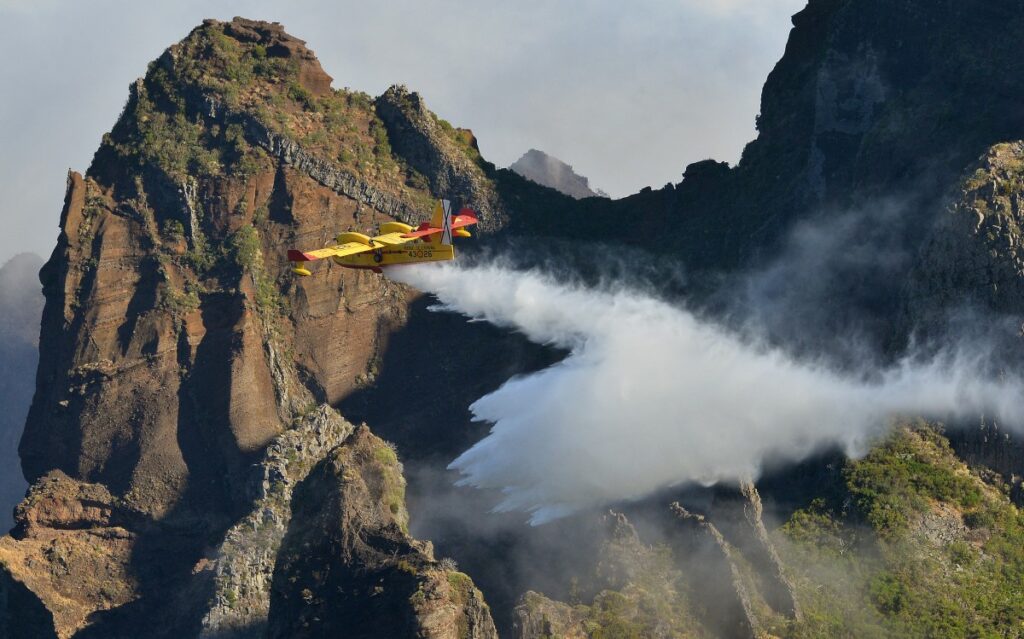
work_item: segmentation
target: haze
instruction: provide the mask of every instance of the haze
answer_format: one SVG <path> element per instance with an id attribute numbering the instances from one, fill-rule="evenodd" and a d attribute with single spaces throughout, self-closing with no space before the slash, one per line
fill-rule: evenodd
<path id="1" fill-rule="evenodd" d="M 338 87 L 349 86 L 375 95 L 397 82 L 423 93 L 432 109 L 455 124 L 472 128 L 479 138 L 484 156 L 503 167 L 534 146 L 570 163 L 595 186 L 618 198 L 646 187 L 678 181 L 686 164 L 709 157 L 736 162 L 744 144 L 753 138 L 761 85 L 784 49 L 792 15 L 805 4 L 805 0 L 647 0 L 636 3 L 610 2 L 558 3 L 530 0 L 515 3 L 402 0 L 385 3 L 315 0 L 299 2 L 235 1 L 158 3 L 109 0 L 85 3 L 62 0 L 0 0 L 0 78 L 6 94 L 0 104 L 0 211 L 6 232 L 0 235 L 0 263 L 23 250 L 47 255 L 55 242 L 67 168 L 85 171 L 104 131 L 110 130 L 125 101 L 129 84 L 145 72 L 146 64 L 208 16 L 226 20 L 236 15 L 282 22 L 291 33 L 307 40 Z"/>

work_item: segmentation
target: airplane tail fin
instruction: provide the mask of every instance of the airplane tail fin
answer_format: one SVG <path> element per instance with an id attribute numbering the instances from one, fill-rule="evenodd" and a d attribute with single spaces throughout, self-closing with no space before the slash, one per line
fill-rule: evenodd
<path id="1" fill-rule="evenodd" d="M 430 220 L 429 228 L 431 231 L 427 238 L 427 242 L 434 244 L 443 244 L 448 245 L 452 244 L 453 225 L 452 203 L 446 200 L 438 200 L 436 206 L 434 206 L 434 213 Z M 441 231 L 438 238 L 437 229 Z"/>
<path id="2" fill-rule="evenodd" d="M 441 228 L 443 223 L 444 209 L 443 200 L 438 200 L 435 205 L 431 219 L 430 226 L 434 228 Z"/>
<path id="3" fill-rule="evenodd" d="M 446 200 L 442 200 L 443 206 L 443 218 L 441 238 L 441 245 L 452 245 L 452 209 L 450 201 Z"/>
<path id="4" fill-rule="evenodd" d="M 430 226 L 436 229 L 441 229 L 440 237 L 432 236 L 429 241 L 446 245 L 452 244 L 452 208 L 449 200 L 439 200 L 435 206 Z"/>

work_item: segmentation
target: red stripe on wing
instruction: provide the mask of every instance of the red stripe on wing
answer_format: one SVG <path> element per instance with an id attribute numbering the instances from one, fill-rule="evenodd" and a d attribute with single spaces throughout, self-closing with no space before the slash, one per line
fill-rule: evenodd
<path id="1" fill-rule="evenodd" d="M 478 220 L 476 212 L 471 209 L 463 208 L 452 220 L 451 228 L 454 229 L 477 224 Z M 433 227 L 427 222 L 422 222 L 416 231 L 408 233 L 402 235 L 403 238 L 417 238 L 439 233 L 443 230 L 437 227 Z"/>
<path id="2" fill-rule="evenodd" d="M 440 233 L 442 229 L 427 226 L 427 228 L 408 233 L 402 235 L 403 238 L 417 238 L 427 236 L 433 234 Z"/>
<path id="3" fill-rule="evenodd" d="M 474 210 L 467 208 L 463 208 L 453 220 L 452 227 L 455 228 L 472 225 L 478 222 L 477 214 Z"/>
<path id="4" fill-rule="evenodd" d="M 288 260 L 293 262 L 304 261 L 313 261 L 317 259 L 316 257 L 308 255 L 300 251 L 296 250 L 288 250 L 287 256 Z"/>

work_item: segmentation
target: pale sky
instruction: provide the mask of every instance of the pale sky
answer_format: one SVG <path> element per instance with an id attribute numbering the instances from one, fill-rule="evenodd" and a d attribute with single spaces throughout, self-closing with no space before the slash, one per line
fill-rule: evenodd
<path id="1" fill-rule="evenodd" d="M 562 159 L 614 197 L 678 181 L 686 164 L 711 157 L 735 163 L 745 143 L 752 139 L 762 84 L 782 53 L 791 25 L 790 18 L 807 0 L 519 0 L 401 0 L 375 2 L 343 0 L 188 0 L 173 2 L 114 0 L 0 0 L 0 165 L 0 263 L 22 250 L 47 256 L 55 243 L 67 168 L 85 172 L 103 133 L 112 127 L 126 99 L 129 84 L 145 72 L 146 64 L 208 16 L 226 20 L 236 15 L 281 22 L 291 34 L 306 40 L 338 87 L 349 87 L 377 95 L 396 82 L 420 92 L 438 116 L 475 131 L 485 158 L 506 167 L 532 146 Z"/>

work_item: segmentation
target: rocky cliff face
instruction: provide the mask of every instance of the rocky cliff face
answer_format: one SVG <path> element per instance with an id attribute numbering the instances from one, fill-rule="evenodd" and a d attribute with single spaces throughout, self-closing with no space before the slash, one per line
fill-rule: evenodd
<path id="1" fill-rule="evenodd" d="M 381 222 L 428 210 L 434 195 L 455 197 L 465 182 L 432 185 L 393 149 L 373 101 L 363 94 L 334 91 L 312 52 L 276 24 L 237 19 L 227 24 L 209 20 L 151 64 L 146 76 L 133 85 L 124 112 L 101 146 L 86 176 L 70 173 L 58 245 L 41 273 L 45 296 L 37 389 L 20 449 L 25 474 L 36 487 L 19 509 L 17 535 L 5 541 L 2 579 L 9 603 L 26 598 L 40 614 L 29 621 L 59 636 L 135 636 L 143 621 L 159 636 L 261 636 L 269 607 L 270 582 L 279 543 L 290 523 L 290 492 L 327 453 L 347 440 L 353 428 L 326 406 L 373 380 L 390 330 L 403 322 L 410 293 L 375 276 L 330 267 L 300 282 L 288 276 L 281 246 L 322 244 L 343 228 L 366 231 Z M 449 176 L 464 175 L 465 164 L 450 168 L 451 150 L 437 153 L 430 168 Z M 469 617 L 481 627 L 490 622 L 483 602 Z M 468 602 L 475 596 L 470 589 L 437 591 Z"/>
<path id="2" fill-rule="evenodd" d="M 497 638 L 486 603 L 468 576 L 435 559 L 430 544 L 414 540 L 408 536 L 408 515 L 404 503 L 405 482 L 394 449 L 362 427 L 342 446 L 337 448 L 312 470 L 308 478 L 297 487 L 292 504 L 293 519 L 282 545 L 274 576 L 268 637 L 321 637 L 342 634 L 355 637 Z"/>
<path id="3" fill-rule="evenodd" d="M 911 318 L 942 324 L 945 311 L 959 307 L 979 306 L 998 314 L 1018 316 L 1024 313 L 1024 281 L 1020 278 L 1024 272 L 1021 226 L 1024 217 L 1024 142 L 1016 141 L 994 145 L 968 168 L 958 184 L 952 189 L 951 204 L 934 222 L 934 228 L 927 230 L 927 240 L 922 249 L 917 265 L 908 282 L 906 312 Z"/>
<path id="4" fill-rule="evenodd" d="M 749 144 L 735 168 L 707 160 L 687 167 L 681 183 L 642 192 L 615 202 L 589 201 L 575 205 L 540 192 L 523 195 L 532 200 L 519 221 L 546 234 L 592 238 L 608 237 L 614 225 L 628 218 L 638 242 L 669 227 L 676 231 L 653 249 L 673 254 L 690 268 L 695 288 L 699 288 L 699 272 L 730 270 L 772 257 L 795 224 L 814 215 L 834 218 L 844 211 L 875 207 L 886 197 L 897 196 L 907 201 L 892 232 L 922 239 L 912 231 L 936 215 L 952 181 L 991 145 L 1019 138 L 1024 122 L 1016 97 L 1024 93 L 1019 59 L 1013 52 L 1012 35 L 1023 20 L 1015 0 L 973 1 L 939 5 L 925 0 L 812 0 L 795 17 L 785 53 L 763 87 L 757 139 Z"/>
<path id="5" fill-rule="evenodd" d="M 325 404 L 300 417 L 295 425 L 274 440 L 266 449 L 263 459 L 251 476 L 248 492 L 252 501 L 251 511 L 227 531 L 219 547 L 215 561 L 205 562 L 201 569 L 213 572 L 215 585 L 202 621 L 201 637 L 259 636 L 263 632 L 269 611 L 272 577 L 281 544 L 293 516 L 291 505 L 294 488 L 306 478 L 314 466 L 349 439 L 356 428 Z"/>
<path id="6" fill-rule="evenodd" d="M 57 469 L 36 482 L 16 513 L 16 527 L 11 536 L 0 540 L 0 560 L 3 566 L 2 587 L 5 592 L 22 594 L 18 605 L 34 612 L 25 616 L 15 605 L 16 599 L 6 598 L 6 637 L 41 636 L 69 637 L 86 625 L 91 615 L 126 606 L 136 599 L 139 582 L 132 569 L 132 554 L 142 534 L 143 517 L 112 495 L 106 486 L 77 482 Z"/>
<path id="7" fill-rule="evenodd" d="M 950 190 L 949 203 L 925 231 L 926 239 L 905 284 L 901 323 L 921 340 L 948 333 L 967 335 L 974 333 L 993 344 L 990 364 L 1002 371 L 1014 371 L 1023 350 L 1021 318 L 1024 314 L 1024 259 L 1021 229 L 1024 213 L 1024 141 L 1015 141 L 994 145 L 972 164 Z M 963 424 L 951 436 L 953 445 L 970 464 L 998 473 L 1011 488 L 1011 495 L 1019 504 L 1022 497 L 1020 488 L 1024 470 L 1021 435 L 981 415 L 974 423 Z"/>
<path id="8" fill-rule="evenodd" d="M 642 521 L 645 534 L 641 534 L 624 513 L 611 512 L 602 519 L 606 534 L 590 573 L 576 577 L 566 603 L 533 591 L 523 595 L 515 608 L 514 635 L 523 639 L 540 639 L 551 636 L 589 637 L 605 631 L 620 636 L 704 636 L 751 639 L 779 632 L 780 628 L 799 625 L 803 619 L 794 588 L 763 522 L 761 498 L 752 484 L 747 483 L 738 489 L 716 489 L 710 492 L 694 491 L 682 496 L 708 514 L 694 512 L 679 503 L 666 504 L 653 499 L 644 507 L 632 506 L 638 521 Z"/>
<path id="9" fill-rule="evenodd" d="M 608 197 L 603 191 L 591 189 L 588 178 L 577 174 L 571 166 L 554 157 L 536 149 L 531 149 L 509 167 L 510 170 L 536 183 L 553 189 L 576 199 L 581 199 L 591 197 Z"/>
<path id="10" fill-rule="evenodd" d="M 479 228 L 485 232 L 498 230 L 506 224 L 508 214 L 488 176 L 494 171 L 494 166 L 482 158 L 475 138 L 470 130 L 453 128 L 451 124 L 430 112 L 418 94 L 409 92 L 404 86 L 393 86 L 376 100 L 377 113 L 387 128 L 395 150 L 412 168 L 427 179 L 433 192 L 442 193 L 455 202 L 470 203 L 481 214 Z"/>
<path id="11" fill-rule="evenodd" d="M 0 419 L 0 527 L 7 531 L 13 524 L 12 511 L 23 497 L 28 486 L 21 474 L 17 449 L 34 389 L 35 375 L 38 359 L 38 329 L 43 300 L 37 274 L 42 264 L 42 259 L 33 254 L 23 254 L 14 257 L 0 268 L 0 362 L 5 363 L 0 375 L 0 406 L 5 407 Z"/>

